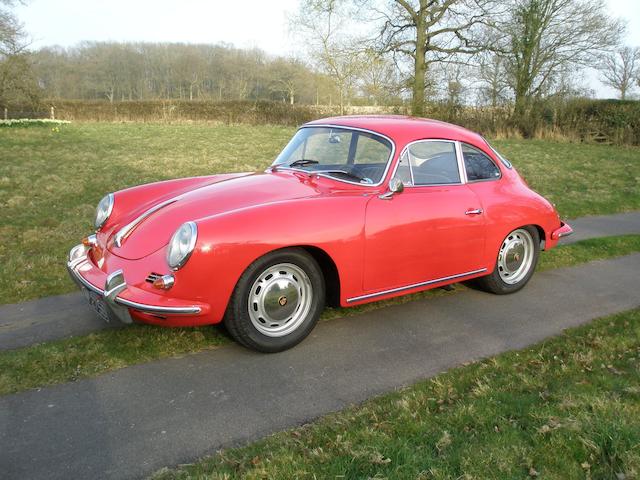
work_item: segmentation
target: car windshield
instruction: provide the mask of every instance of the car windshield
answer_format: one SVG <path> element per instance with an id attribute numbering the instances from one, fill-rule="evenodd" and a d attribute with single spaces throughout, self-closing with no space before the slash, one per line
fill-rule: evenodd
<path id="1" fill-rule="evenodd" d="M 385 138 L 372 133 L 344 128 L 328 127 L 304 127 L 297 132 L 275 161 L 272 166 L 292 168 L 329 175 L 339 180 L 353 183 L 368 184 L 378 184 L 382 179 L 392 151 L 391 142 Z"/>

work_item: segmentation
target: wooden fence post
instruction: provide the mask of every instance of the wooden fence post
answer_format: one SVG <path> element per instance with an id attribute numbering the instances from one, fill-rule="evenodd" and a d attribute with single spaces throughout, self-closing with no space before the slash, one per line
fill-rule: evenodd
<path id="1" fill-rule="evenodd" d="M 51 120 L 55 120 L 55 111 L 54 106 L 51 106 L 50 111 L 50 118 Z"/>
<path id="2" fill-rule="evenodd" d="M 8 118 L 8 110 L 6 106 L 4 109 L 4 120 L 7 120 Z"/>

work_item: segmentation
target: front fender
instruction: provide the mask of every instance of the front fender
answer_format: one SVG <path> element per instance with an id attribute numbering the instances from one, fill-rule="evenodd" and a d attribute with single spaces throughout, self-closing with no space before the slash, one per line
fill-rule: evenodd
<path id="1" fill-rule="evenodd" d="M 346 195 L 321 197 L 272 203 L 229 212 L 198 220 L 198 240 L 195 250 L 186 265 L 175 274 L 188 280 L 191 284 L 207 291 L 206 295 L 215 300 L 210 302 L 213 308 L 222 315 L 239 277 L 252 262 L 271 251 L 292 246 L 311 246 L 323 250 L 334 262 L 337 268 L 341 287 L 341 301 L 362 289 L 362 269 L 364 253 L 364 214 L 367 197 L 363 196 Z"/>

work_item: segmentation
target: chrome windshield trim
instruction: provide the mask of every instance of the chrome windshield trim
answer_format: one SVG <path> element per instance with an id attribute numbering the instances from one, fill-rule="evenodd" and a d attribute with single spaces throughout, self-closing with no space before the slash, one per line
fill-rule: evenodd
<path id="1" fill-rule="evenodd" d="M 115 236 L 114 242 L 117 247 L 121 247 L 121 246 L 124 241 L 132 232 L 138 225 L 151 215 L 157 211 L 177 201 L 177 199 L 173 198 L 160 203 L 149 209 L 135 219 L 131 222 L 120 229 Z"/>
<path id="2" fill-rule="evenodd" d="M 459 278 L 472 275 L 479 273 L 486 272 L 487 268 L 480 269 L 435 279 L 400 287 L 395 288 L 373 293 L 350 298 L 347 299 L 347 303 L 350 303 L 380 296 L 392 293 L 395 293 L 416 288 Z"/>
<path id="3" fill-rule="evenodd" d="M 380 181 L 376 183 L 365 183 L 355 182 L 324 174 L 319 170 L 307 170 L 291 167 L 285 165 L 283 166 L 272 164 L 270 168 L 275 167 L 276 170 L 286 170 L 299 171 L 309 175 L 314 175 L 327 178 L 341 182 L 364 187 L 376 187 L 382 185 L 385 181 L 395 154 L 396 148 L 395 142 L 390 137 L 375 131 L 367 129 L 333 124 L 305 124 L 298 129 L 298 131 L 307 128 L 333 128 L 356 131 L 367 133 L 383 138 L 391 143 L 391 151 L 386 163 L 386 165 Z"/>

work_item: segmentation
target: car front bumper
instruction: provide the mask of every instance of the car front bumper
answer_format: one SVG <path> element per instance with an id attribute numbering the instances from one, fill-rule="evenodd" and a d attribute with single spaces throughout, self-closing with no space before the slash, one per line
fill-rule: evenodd
<path id="1" fill-rule="evenodd" d="M 181 315 L 191 316 L 204 314 L 208 313 L 209 305 L 203 304 L 181 305 L 178 300 L 162 295 L 156 294 L 127 284 L 122 269 L 107 274 L 94 265 L 88 255 L 89 247 L 79 244 L 70 250 L 67 266 L 68 271 L 72 279 L 80 288 L 99 315 L 107 321 L 113 318 L 117 319 L 124 323 L 132 323 L 132 312 L 150 315 L 157 319 L 163 319 L 168 316 Z"/>

